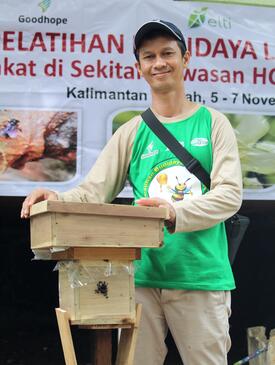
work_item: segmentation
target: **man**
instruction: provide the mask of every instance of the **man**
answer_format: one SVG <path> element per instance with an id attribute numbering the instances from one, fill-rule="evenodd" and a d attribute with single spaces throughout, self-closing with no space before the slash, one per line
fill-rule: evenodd
<path id="1" fill-rule="evenodd" d="M 134 53 L 138 61 L 139 72 L 150 86 L 152 97 L 152 110 L 169 131 L 180 141 L 211 175 L 211 187 L 210 191 L 193 175 L 178 160 L 139 117 L 134 118 L 120 128 L 110 140 L 83 183 L 68 192 L 59 194 L 43 189 L 36 190 L 26 198 L 22 208 L 22 217 L 28 217 L 31 204 L 44 199 L 57 199 L 69 201 L 97 202 L 111 202 L 123 187 L 127 176 L 133 187 L 136 203 L 145 206 L 166 206 L 170 212 L 163 247 L 158 249 L 143 249 L 141 262 L 137 265 L 135 277 L 136 291 L 136 300 L 143 304 L 142 318 L 135 358 L 135 365 L 163 365 L 167 350 L 164 341 L 169 327 L 185 365 L 227 365 L 227 355 L 230 345 L 228 318 L 230 314 L 230 290 L 235 287 L 227 252 L 227 241 L 223 221 L 239 209 L 241 202 L 241 174 L 236 142 L 232 128 L 224 115 L 214 110 L 188 101 L 185 94 L 183 78 L 184 70 L 188 65 L 190 58 L 182 33 L 174 24 L 158 20 L 145 23 L 137 32 L 134 39 Z"/>

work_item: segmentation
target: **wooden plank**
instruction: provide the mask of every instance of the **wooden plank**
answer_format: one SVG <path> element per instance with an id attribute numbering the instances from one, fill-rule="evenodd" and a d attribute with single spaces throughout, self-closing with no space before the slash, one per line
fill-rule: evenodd
<path id="1" fill-rule="evenodd" d="M 67 248 L 72 247 L 130 247 L 134 248 L 149 247 L 160 247 L 163 242 L 163 222 L 146 218 L 111 217 L 109 216 L 102 218 L 98 216 L 87 216 L 67 215 L 53 212 L 52 223 L 51 227 L 48 223 L 48 217 L 43 215 L 32 218 L 33 223 L 31 228 L 33 232 L 32 235 L 31 248 L 36 249 L 40 248 L 63 247 Z M 45 229 L 43 229 L 44 223 L 46 221 Z M 38 218 L 39 223 L 35 223 Z"/>
<path id="2" fill-rule="evenodd" d="M 270 332 L 269 340 L 268 343 L 267 360 L 267 365 L 275 365 L 275 329 L 272 329 Z"/>
<path id="3" fill-rule="evenodd" d="M 108 313 L 105 313 L 105 314 L 94 316 L 91 315 L 90 318 L 82 319 L 74 319 L 70 320 L 71 325 L 84 326 L 88 326 L 95 328 L 102 328 L 112 328 L 113 324 L 115 326 L 128 328 L 135 323 L 135 318 L 133 317 L 129 317 L 129 315 L 125 314 L 126 315 L 120 314 L 122 315 L 108 315 Z"/>
<path id="4" fill-rule="evenodd" d="M 40 216 L 38 216 L 34 219 L 31 219 L 30 223 L 31 241 L 31 246 L 33 249 L 45 247 L 50 247 L 53 243 L 52 230 L 53 232 L 52 222 L 52 218 L 53 218 L 51 213 L 47 213 Z"/>
<path id="5" fill-rule="evenodd" d="M 61 247 L 63 246 L 68 247 L 72 246 L 83 247 L 98 246 L 109 247 L 158 247 L 162 245 L 162 240 L 160 240 L 160 228 L 159 221 L 146 218 L 139 218 L 107 216 L 103 219 L 99 216 L 92 216 L 86 215 L 80 216 L 78 220 L 75 215 L 67 215 L 56 213 L 56 224 L 54 228 L 54 233 L 53 244 Z"/>
<path id="6" fill-rule="evenodd" d="M 76 305 L 79 301 L 79 299 L 75 297 L 78 293 L 78 291 L 76 291 L 72 288 L 71 288 L 67 272 L 63 269 L 59 269 L 58 273 L 59 279 L 59 304 L 60 308 L 68 313 L 70 320 L 73 325 L 72 320 L 76 318 Z"/>
<path id="7" fill-rule="evenodd" d="M 85 330 L 89 329 L 93 330 L 100 329 L 115 329 L 128 328 L 132 328 L 132 327 L 135 322 L 135 321 L 130 322 L 132 323 L 126 324 L 103 324 L 81 325 L 77 326 L 81 329 L 85 329 Z"/>
<path id="8" fill-rule="evenodd" d="M 110 247 L 106 248 L 98 247 L 72 247 L 64 251 L 56 252 L 51 254 L 51 259 L 54 260 L 89 260 L 118 260 L 116 261 L 125 260 L 135 260 L 141 258 L 141 249 L 137 248 L 114 248 Z"/>
<path id="9" fill-rule="evenodd" d="M 63 351 L 66 365 L 77 365 L 75 353 L 72 339 L 69 321 L 67 312 L 59 308 L 56 308 L 56 313 L 58 324 L 60 335 Z"/>
<path id="10" fill-rule="evenodd" d="M 130 329 L 122 329 L 118 348 L 118 352 L 116 361 L 116 365 L 133 365 L 135 350 L 138 332 L 141 316 L 142 305 L 141 304 L 137 304 L 136 309 L 136 321 L 134 326 Z"/>
<path id="11" fill-rule="evenodd" d="M 92 334 L 91 338 L 92 344 L 91 348 L 92 350 L 92 364 L 95 365 L 112 365 L 112 330 L 110 329 L 104 329 L 106 330 L 101 330 L 93 331 Z"/>
<path id="12" fill-rule="evenodd" d="M 247 332 L 248 348 L 248 355 L 254 354 L 257 350 L 264 348 L 267 344 L 267 341 L 265 331 L 266 331 L 265 327 L 261 326 L 258 326 L 254 327 L 248 328 Z M 249 362 L 250 365 L 267 365 L 266 354 L 266 352 L 264 352 L 253 360 L 252 358 Z"/>
<path id="13" fill-rule="evenodd" d="M 32 216 L 43 213 L 47 212 L 66 213 L 81 214 L 86 215 L 96 215 L 128 217 L 135 217 L 163 219 L 169 219 L 169 211 L 165 208 L 149 207 L 133 206 L 129 205 L 109 204 L 80 203 L 76 202 L 72 202 L 54 201 L 46 200 L 35 204 L 31 207 L 31 211 L 30 216 Z"/>

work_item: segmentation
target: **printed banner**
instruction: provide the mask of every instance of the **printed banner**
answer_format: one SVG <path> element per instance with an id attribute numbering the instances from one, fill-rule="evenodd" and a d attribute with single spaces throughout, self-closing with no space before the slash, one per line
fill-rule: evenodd
<path id="1" fill-rule="evenodd" d="M 44 186 L 54 190 L 65 191 L 80 183 L 93 165 L 104 146 L 113 133 L 120 125 L 150 106 L 150 94 L 148 86 L 138 73 L 132 47 L 133 36 L 138 28 L 146 21 L 159 18 L 174 22 L 182 31 L 191 54 L 191 64 L 184 74 L 187 97 L 191 100 L 217 109 L 227 114 L 237 134 L 243 173 L 246 199 L 275 199 L 275 37 L 274 8 L 165 0 L 118 0 L 112 1 L 74 0 L 29 0 L 27 6 L 23 1 L 0 2 L 0 195 L 25 195 L 38 186 Z M 131 196 L 131 190 L 127 185 L 121 196 Z"/>

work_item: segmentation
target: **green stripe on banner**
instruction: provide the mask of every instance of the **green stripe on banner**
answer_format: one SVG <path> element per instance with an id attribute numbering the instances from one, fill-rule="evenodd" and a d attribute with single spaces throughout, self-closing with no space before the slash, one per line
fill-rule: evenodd
<path id="1" fill-rule="evenodd" d="M 202 0 L 199 2 L 214 3 L 235 4 L 239 5 L 262 6 L 271 7 L 275 7 L 275 0 Z M 189 0 L 192 1 L 197 1 L 195 0 Z M 182 0 L 178 0 L 180 1 Z"/>

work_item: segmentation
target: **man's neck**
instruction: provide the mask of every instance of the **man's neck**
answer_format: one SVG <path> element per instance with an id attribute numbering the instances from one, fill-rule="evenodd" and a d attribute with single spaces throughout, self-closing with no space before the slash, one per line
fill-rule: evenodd
<path id="1" fill-rule="evenodd" d="M 183 113 L 187 113 L 194 108 L 194 103 L 190 102 L 186 97 L 184 92 L 179 91 L 175 92 L 176 91 L 172 91 L 166 93 L 152 92 L 152 109 L 158 114 L 164 117 L 173 117 L 179 115 Z"/>

